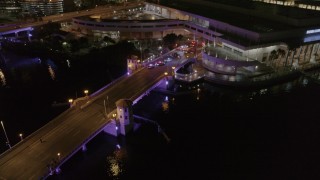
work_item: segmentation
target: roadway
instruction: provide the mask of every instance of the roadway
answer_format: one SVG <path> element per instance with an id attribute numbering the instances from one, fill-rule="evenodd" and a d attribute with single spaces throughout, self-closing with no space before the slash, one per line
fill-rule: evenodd
<path id="1" fill-rule="evenodd" d="M 116 108 L 115 103 L 119 99 L 124 98 L 134 100 L 154 85 L 165 76 L 164 72 L 170 68 L 165 65 L 150 69 L 144 68 L 137 72 L 130 75 L 125 75 L 111 85 L 106 87 L 103 91 L 89 97 L 88 101 L 82 109 L 77 106 L 70 108 L 52 120 L 47 124 L 20 142 L 4 153 L 0 155 L 0 179 L 12 180 L 21 179 L 38 179 L 45 176 L 49 173 L 48 165 L 54 161 L 63 161 L 69 154 L 80 146 L 84 141 L 111 120 L 104 115 L 104 100 L 108 99 L 108 112 Z M 60 153 L 60 157 L 58 157 L 57 153 Z M 39 141 L 41 137 L 43 142 Z"/>
<path id="2" fill-rule="evenodd" d="M 14 23 L 10 23 L 10 25 L 0 27 L 0 33 L 9 31 L 21 28 L 30 27 L 40 26 L 45 24 L 49 22 L 60 22 L 67 21 L 73 18 L 82 16 L 95 15 L 103 15 L 103 14 L 130 8 L 140 7 L 144 3 L 134 2 L 129 2 L 131 3 L 126 3 L 126 5 L 113 5 L 115 6 L 108 5 L 102 6 L 98 6 L 95 8 L 80 11 L 70 12 L 60 14 L 56 15 L 46 16 L 42 18 L 42 21 L 28 22 L 24 22 L 22 21 Z"/>

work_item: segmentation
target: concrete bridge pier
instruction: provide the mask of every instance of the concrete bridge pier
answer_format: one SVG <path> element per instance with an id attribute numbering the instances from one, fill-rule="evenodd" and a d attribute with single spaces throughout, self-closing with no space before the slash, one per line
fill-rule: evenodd
<path id="1" fill-rule="evenodd" d="M 119 135 L 119 126 L 120 126 L 118 121 L 116 120 L 118 119 L 112 119 L 110 123 L 109 123 L 105 126 L 103 132 L 104 130 L 104 132 L 116 137 Z"/>
<path id="2" fill-rule="evenodd" d="M 121 99 L 116 102 L 116 106 L 117 106 L 116 112 L 112 113 L 112 118 L 113 118 L 110 123 L 107 124 L 104 128 L 104 132 L 105 132 L 116 137 L 120 134 L 122 135 L 126 135 L 128 133 L 132 130 L 134 125 L 133 121 L 133 117 L 132 108 L 133 103 L 131 100 L 127 99 Z"/>
<path id="3" fill-rule="evenodd" d="M 121 135 L 125 135 L 130 132 L 133 128 L 133 118 L 132 107 L 133 103 L 131 100 L 127 99 L 121 99 L 116 102 L 117 110 L 117 119 L 119 120 L 120 126 L 119 128 L 120 132 Z"/>

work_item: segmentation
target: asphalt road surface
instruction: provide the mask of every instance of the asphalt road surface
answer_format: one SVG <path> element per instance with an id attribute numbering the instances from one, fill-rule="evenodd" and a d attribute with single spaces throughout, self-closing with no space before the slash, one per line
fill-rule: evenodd
<path id="1" fill-rule="evenodd" d="M 106 125 L 110 119 L 104 115 L 104 101 L 108 98 L 108 111 L 116 108 L 115 102 L 121 98 L 134 100 L 164 77 L 164 72 L 171 67 L 163 66 L 159 66 L 152 69 L 145 68 L 131 75 L 126 75 L 122 77 L 113 84 L 107 87 L 101 92 L 95 95 L 91 95 L 83 108 L 81 109 L 79 105 L 73 107 L 64 112 L 60 115 L 52 120 L 46 125 L 27 137 L 21 142 L 11 148 L 11 149 L 0 155 L 0 179 L 38 179 L 48 174 L 49 170 L 48 165 L 53 164 L 58 164 L 64 160 L 70 153 L 82 145 L 88 137 L 98 130 Z"/>

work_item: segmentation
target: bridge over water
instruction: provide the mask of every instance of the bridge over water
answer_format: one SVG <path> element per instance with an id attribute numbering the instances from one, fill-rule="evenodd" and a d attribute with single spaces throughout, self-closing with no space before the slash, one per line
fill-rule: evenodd
<path id="1" fill-rule="evenodd" d="M 0 156 L 0 179 L 39 179 L 48 177 L 50 173 L 48 165 L 55 163 L 55 169 L 57 169 L 74 154 L 85 147 L 86 143 L 103 130 L 106 125 L 111 122 L 111 113 L 116 107 L 115 102 L 121 99 L 128 99 L 135 102 L 141 98 L 145 94 L 157 85 L 165 76 L 165 73 L 169 68 L 168 66 L 161 66 L 151 69 L 144 68 L 130 75 L 124 75 L 108 85 L 93 94 L 89 95 L 87 101 L 81 106 L 77 105 L 70 108 L 52 120 L 47 124 L 2 154 Z M 105 103 L 107 99 L 109 116 L 105 114 Z"/>

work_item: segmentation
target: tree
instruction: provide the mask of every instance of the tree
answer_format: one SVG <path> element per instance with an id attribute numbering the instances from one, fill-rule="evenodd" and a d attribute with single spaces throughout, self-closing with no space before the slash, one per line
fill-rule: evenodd
<path id="1" fill-rule="evenodd" d="M 78 40 L 81 48 L 87 48 L 89 46 L 89 42 L 88 38 L 84 37 L 80 37 Z"/>
<path id="2" fill-rule="evenodd" d="M 274 50 L 270 52 L 269 60 L 272 61 L 277 57 L 277 52 L 278 51 Z"/>
<path id="3" fill-rule="evenodd" d="M 277 54 L 281 57 L 285 55 L 285 50 L 282 49 L 278 49 L 277 52 Z"/>
<path id="4" fill-rule="evenodd" d="M 179 39 L 179 37 L 174 33 L 169 33 L 171 34 L 167 34 L 164 38 L 163 36 L 163 40 L 164 46 L 166 46 L 171 50 L 175 48 L 177 43 Z"/>
<path id="5" fill-rule="evenodd" d="M 108 36 L 104 36 L 103 39 L 104 42 L 115 44 L 116 43 L 115 40 L 114 40 Z"/>
<path id="6" fill-rule="evenodd" d="M 61 27 L 59 23 L 54 23 L 50 22 L 48 23 L 36 28 L 34 32 L 34 36 L 35 34 L 37 39 L 38 37 L 39 39 L 51 36 L 53 34 L 59 33 Z"/>

